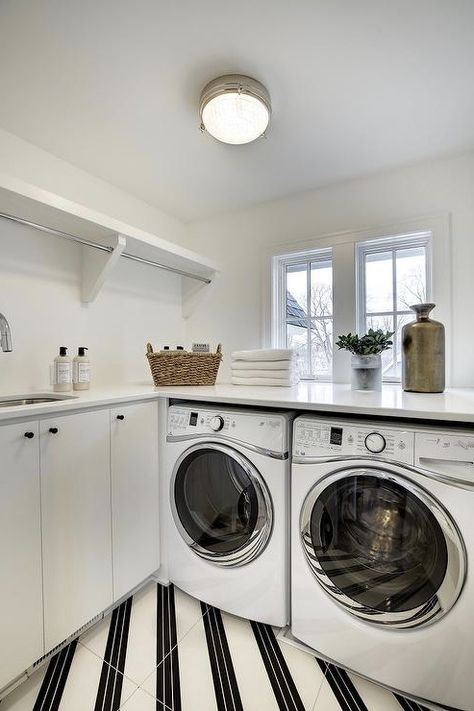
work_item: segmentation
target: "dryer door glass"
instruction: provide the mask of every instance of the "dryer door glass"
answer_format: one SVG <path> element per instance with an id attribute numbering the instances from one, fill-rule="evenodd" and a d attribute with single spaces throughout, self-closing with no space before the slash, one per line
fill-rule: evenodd
<path id="1" fill-rule="evenodd" d="M 370 621 L 404 627 L 421 624 L 438 615 L 447 606 L 452 606 L 460 591 L 463 547 L 461 540 L 455 547 L 456 527 L 439 504 L 422 490 L 417 490 L 402 479 L 377 470 L 358 470 L 326 481 L 312 501 L 306 517 L 307 524 L 303 534 L 303 544 L 316 577 L 330 594 L 354 613 Z"/>
<path id="2" fill-rule="evenodd" d="M 242 565 L 257 556 L 265 545 L 271 532 L 272 520 L 271 501 L 266 486 L 258 472 L 248 460 L 231 448 L 219 445 L 207 444 L 194 447 L 187 451 L 179 463 L 174 476 L 173 510 L 178 528 L 192 549 L 202 557 L 224 565 Z"/>

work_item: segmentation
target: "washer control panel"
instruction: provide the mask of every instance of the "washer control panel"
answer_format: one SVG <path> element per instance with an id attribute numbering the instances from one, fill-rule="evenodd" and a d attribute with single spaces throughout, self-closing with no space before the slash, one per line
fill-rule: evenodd
<path id="1" fill-rule="evenodd" d="M 225 439 L 252 445 L 258 448 L 284 454 L 289 450 L 288 436 L 289 428 L 289 418 L 281 414 L 275 414 L 240 411 L 223 411 L 209 407 L 171 405 L 168 412 L 167 439 L 171 441 L 178 439 L 202 439 L 207 436 L 213 439 L 221 437 Z"/>
<path id="2" fill-rule="evenodd" d="M 414 463 L 414 432 L 408 430 L 367 425 L 350 424 L 333 422 L 324 422 L 311 418 L 301 417 L 294 420 L 293 455 L 299 458 L 322 458 L 330 456 L 374 456 L 410 464 Z"/>

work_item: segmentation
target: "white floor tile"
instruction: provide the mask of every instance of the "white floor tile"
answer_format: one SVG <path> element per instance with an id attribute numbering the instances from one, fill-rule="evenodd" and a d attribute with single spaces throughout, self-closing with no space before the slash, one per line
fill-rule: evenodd
<path id="1" fill-rule="evenodd" d="M 151 583 L 134 595 L 132 606 L 126 658 L 125 662 L 124 675 L 139 686 L 153 671 L 157 664 L 157 587 L 155 583 Z M 185 636 L 202 615 L 200 602 L 175 587 L 175 602 L 177 637 L 178 641 Z M 100 658 L 104 658 L 111 618 L 110 614 L 106 619 L 98 623 L 81 636 L 80 643 Z"/>
<path id="2" fill-rule="evenodd" d="M 274 694 L 256 641 L 250 623 L 246 620 L 231 615 L 226 613 L 222 613 L 226 633 L 243 706 L 246 711 L 278 711 L 278 705 Z"/>
<path id="3" fill-rule="evenodd" d="M 281 650 L 305 708 L 311 711 L 324 680 L 324 676 L 316 660 L 315 656 L 283 642 L 278 642 Z"/>
<path id="4" fill-rule="evenodd" d="M 78 644 L 72 663 L 65 687 L 60 706 L 60 711 L 88 711 L 94 709 L 103 662 L 97 656 L 82 645 Z M 122 682 L 122 703 L 126 701 L 138 687 L 129 680 L 123 677 Z"/>
<path id="5" fill-rule="evenodd" d="M 98 622 L 81 635 L 79 639 L 80 644 L 82 645 L 101 659 L 104 658 L 108 635 L 112 615 L 110 613 L 102 620 Z"/>
<path id="6" fill-rule="evenodd" d="M 132 604 L 126 657 L 124 671 L 126 676 L 139 685 L 146 675 L 150 673 L 156 664 L 157 614 L 157 589 L 156 584 L 151 584 L 134 595 Z"/>
<path id="7" fill-rule="evenodd" d="M 341 708 L 337 700 L 332 691 L 330 686 L 326 680 L 324 680 L 318 693 L 315 703 L 313 707 L 313 711 L 341 711 Z M 377 711 L 383 711 L 382 709 Z"/>
<path id="8" fill-rule="evenodd" d="M 351 673 L 348 673 L 349 680 L 354 685 L 356 694 L 358 694 L 369 711 L 401 711 L 401 708 L 394 696 L 391 692 L 380 686 Z M 340 711 L 341 708 L 335 695 L 327 678 L 325 678 L 318 695 L 314 707 L 314 711 Z M 351 701 L 350 691 L 346 689 L 344 693 L 346 698 L 356 707 L 356 702 Z"/>
<path id="9" fill-rule="evenodd" d="M 156 701 L 155 697 L 149 694 L 141 688 L 137 688 L 135 692 L 120 706 L 120 711 L 156 711 Z"/>
<path id="10" fill-rule="evenodd" d="M 33 707 L 47 669 L 47 663 L 39 669 L 29 678 L 2 700 L 0 704 L 1 711 L 30 711 Z"/>
<path id="11" fill-rule="evenodd" d="M 255 627 L 262 649 L 261 653 L 251 623 L 227 613 L 221 613 L 227 643 L 244 711 L 279 711 L 277 696 L 282 696 L 279 684 L 284 682 L 280 674 L 285 672 L 285 665 L 275 657 L 272 638 L 268 636 L 268 628 Z M 134 596 L 130 619 L 130 625 L 122 686 L 120 708 L 126 711 L 156 711 L 157 673 L 172 672 L 170 650 L 157 667 L 157 589 L 155 584 L 150 584 Z M 175 588 L 176 634 L 180 681 L 179 685 L 182 711 L 217 711 L 216 697 L 203 617 L 200 602 Z M 110 615 L 83 635 L 76 648 L 64 688 L 59 711 L 93 711 L 96 702 L 111 619 Z M 341 707 L 328 679 L 323 674 L 314 654 L 277 640 L 280 649 L 298 693 L 294 694 L 294 687 L 288 681 L 286 688 L 297 701 L 298 694 L 306 711 L 341 711 Z M 401 707 L 391 692 L 351 673 L 347 676 L 335 673 L 331 683 L 338 683 L 346 698 L 360 696 L 367 711 L 400 711 Z M 47 663 L 0 703 L 0 711 L 32 711 L 48 667 Z M 170 695 L 160 691 L 160 702 L 172 705 Z M 230 672 L 224 664 L 221 668 L 221 682 Z M 219 614 L 213 616 L 215 634 L 219 627 Z M 268 674 L 261 654 L 270 662 Z M 214 635 L 213 643 L 217 649 L 221 641 Z M 270 682 L 269 673 L 274 680 L 275 690 Z"/>
<path id="12" fill-rule="evenodd" d="M 349 674 L 350 679 L 363 699 L 368 711 L 400 711 L 401 707 L 393 694 L 383 687 L 373 683 L 354 674 Z"/>
<path id="13" fill-rule="evenodd" d="M 189 633 L 196 623 L 202 616 L 202 612 L 200 602 L 177 588 L 175 588 L 175 600 L 177 624 L 177 636 L 178 642 Z"/>
<path id="14" fill-rule="evenodd" d="M 207 648 L 205 631 L 202 619 L 199 619 L 185 637 L 178 642 L 178 654 L 180 674 L 180 686 L 182 711 L 217 711 L 212 675 Z M 152 696 L 156 696 L 156 683 L 157 673 L 156 668 L 151 675 L 145 680 L 141 687 Z"/>
<path id="15" fill-rule="evenodd" d="M 129 643 L 125 668 L 125 673 L 140 686 L 147 680 L 162 660 L 156 660 L 157 637 L 156 600 L 155 595 L 155 610 L 153 614 L 153 623 L 147 624 L 148 615 L 145 604 L 134 618 L 132 604 L 132 616 L 130 628 Z M 176 634 L 178 643 L 183 639 L 202 617 L 200 602 L 175 587 Z"/>

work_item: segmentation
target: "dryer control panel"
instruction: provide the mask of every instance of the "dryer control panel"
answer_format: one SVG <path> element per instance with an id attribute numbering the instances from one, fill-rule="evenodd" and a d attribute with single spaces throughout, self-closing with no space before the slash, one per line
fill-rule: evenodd
<path id="1" fill-rule="evenodd" d="M 201 439 L 205 438 L 230 440 L 247 444 L 259 449 L 284 454 L 288 452 L 289 447 L 288 434 L 290 417 L 283 414 L 260 413 L 253 411 L 232 411 L 209 407 L 171 405 L 168 415 L 167 440 L 172 441 L 187 439 Z"/>
<path id="2" fill-rule="evenodd" d="M 311 418 L 299 417 L 294 422 L 293 453 L 294 458 L 320 458 L 336 456 L 373 456 L 410 464 L 414 463 L 414 431 L 376 426 L 321 421 Z"/>

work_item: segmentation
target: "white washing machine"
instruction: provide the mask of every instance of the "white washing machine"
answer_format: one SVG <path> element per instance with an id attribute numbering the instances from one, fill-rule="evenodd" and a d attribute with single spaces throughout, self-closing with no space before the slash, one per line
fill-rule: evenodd
<path id="1" fill-rule="evenodd" d="M 169 406 L 164 472 L 169 481 L 169 505 L 166 542 L 168 547 L 170 580 L 192 596 L 231 613 L 281 627 L 289 621 L 289 448 L 291 415 L 283 414 L 185 404 Z"/>
<path id="2" fill-rule="evenodd" d="M 304 415 L 294 421 L 292 477 L 292 634 L 328 659 L 417 700 L 431 702 L 450 709 L 474 710 L 474 580 L 467 572 L 469 556 L 474 554 L 474 433 L 460 429 L 443 430 L 413 425 L 407 426 L 377 422 L 328 420 Z"/>

